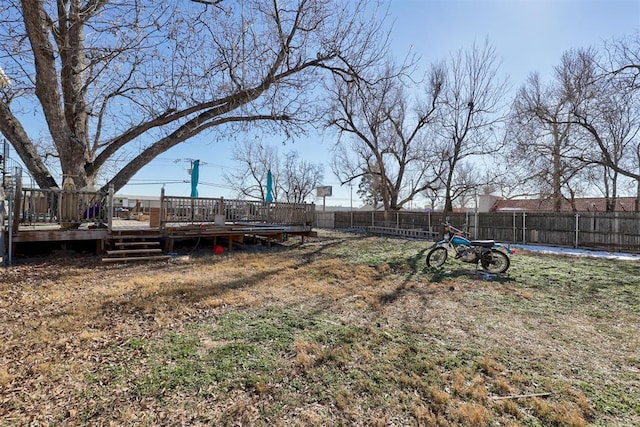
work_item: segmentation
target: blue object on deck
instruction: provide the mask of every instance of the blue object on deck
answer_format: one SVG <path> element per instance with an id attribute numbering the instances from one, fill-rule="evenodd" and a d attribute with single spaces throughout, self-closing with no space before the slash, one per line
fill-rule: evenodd
<path id="1" fill-rule="evenodd" d="M 97 202 L 95 204 L 85 209 L 85 210 L 82 215 L 83 219 L 89 219 L 96 218 L 99 216 L 100 210 L 100 204 L 101 203 Z"/>
<path id="2" fill-rule="evenodd" d="M 265 199 L 266 202 L 273 202 L 273 179 L 271 170 L 269 169 L 267 173 L 267 188 L 266 192 L 267 192 Z"/>
<path id="3" fill-rule="evenodd" d="M 197 188 L 199 177 L 199 160 L 195 160 L 192 165 L 191 176 L 191 193 L 190 197 L 198 197 L 198 192 Z"/>

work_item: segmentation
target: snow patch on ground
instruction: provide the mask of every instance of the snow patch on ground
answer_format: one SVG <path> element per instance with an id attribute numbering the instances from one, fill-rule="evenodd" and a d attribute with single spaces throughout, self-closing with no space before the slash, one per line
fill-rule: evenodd
<path id="1" fill-rule="evenodd" d="M 518 250 L 523 250 L 540 253 L 554 254 L 589 257 L 636 261 L 640 261 L 640 254 L 602 251 L 594 250 L 578 249 L 536 245 L 510 244 L 511 248 Z"/>

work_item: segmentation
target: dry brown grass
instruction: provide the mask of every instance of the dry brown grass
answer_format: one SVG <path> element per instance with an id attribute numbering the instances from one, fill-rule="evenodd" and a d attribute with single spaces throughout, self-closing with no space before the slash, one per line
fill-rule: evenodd
<path id="1" fill-rule="evenodd" d="M 640 421 L 640 409 L 615 391 L 621 389 L 630 397 L 639 396 L 638 359 L 633 354 L 639 339 L 629 331 L 640 326 L 638 311 L 633 311 L 634 291 L 605 294 L 589 300 L 584 277 L 562 279 L 562 286 L 550 287 L 549 267 L 535 270 L 527 264 L 536 258 L 515 258 L 510 277 L 490 282 L 467 272 L 468 266 L 438 273 L 424 269 L 424 243 L 324 232 L 301 247 L 295 244 L 270 250 L 235 251 L 224 256 L 181 257 L 166 263 L 107 266 L 88 258 L 47 259 L 0 270 L 0 417 L 7 425 L 284 425 L 423 425 L 427 426 L 542 425 L 630 425 Z M 495 400 L 494 398 L 549 391 L 548 397 Z M 569 261 L 558 268 L 573 268 Z M 627 267 L 617 265 L 618 274 Z"/>

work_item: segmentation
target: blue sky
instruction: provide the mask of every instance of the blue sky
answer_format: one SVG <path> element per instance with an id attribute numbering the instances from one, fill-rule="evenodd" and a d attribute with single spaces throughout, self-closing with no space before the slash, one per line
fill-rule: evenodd
<path id="1" fill-rule="evenodd" d="M 501 73 L 508 75 L 513 89 L 517 89 L 531 72 L 536 71 L 548 77 L 564 51 L 576 47 L 599 46 L 605 40 L 631 33 L 640 29 L 640 0 L 389 0 L 389 26 L 393 25 L 391 34 L 393 51 L 397 58 L 403 58 L 410 48 L 421 57 L 420 68 L 425 70 L 433 63 L 445 59 L 456 50 L 469 48 L 475 42 L 481 43 L 487 38 L 502 61 Z M 164 153 L 143 169 L 119 193 L 125 195 L 160 195 L 161 182 L 173 182 L 166 185 L 167 194 L 188 196 L 190 192 L 188 169 L 190 159 L 201 159 L 199 195 L 203 197 L 231 197 L 230 190 L 224 186 L 223 173 L 239 166 L 231 161 L 232 143 L 208 142 L 206 137 L 200 137 Z M 324 164 L 325 178 L 323 184 L 333 186 L 333 197 L 327 199 L 327 205 L 349 206 L 351 197 L 348 186 L 340 187 L 338 180 L 331 172 L 330 164 L 331 158 L 330 149 L 335 139 L 335 134 L 313 134 L 282 147 L 283 138 L 275 137 L 262 142 L 278 146 L 281 153 L 291 150 L 297 150 L 305 160 Z M 353 206 L 361 205 L 353 190 Z M 420 206 L 418 200 L 413 207 Z M 323 204 L 319 198 L 316 203 Z"/>
<path id="2" fill-rule="evenodd" d="M 514 89 L 520 86 L 531 72 L 538 71 L 544 76 L 549 76 L 565 50 L 578 47 L 599 46 L 605 40 L 631 33 L 640 28 L 640 0 L 393 0 L 388 3 L 389 7 L 392 43 L 394 54 L 401 59 L 410 48 L 421 57 L 420 67 L 425 70 L 430 64 L 445 59 L 456 50 L 469 48 L 475 41 L 482 43 L 486 37 L 493 45 L 502 61 L 501 72 L 508 76 Z M 120 194 L 159 194 L 159 185 L 137 185 L 148 179 L 189 179 L 187 172 L 188 162 L 175 160 L 183 158 L 199 158 L 204 163 L 200 170 L 200 179 L 199 194 L 208 197 L 229 196 L 228 189 L 217 184 L 224 184 L 222 173 L 239 166 L 230 161 L 232 144 L 214 143 L 202 146 L 197 142 L 191 142 L 167 152 L 139 173 Z M 330 148 L 335 136 L 328 133 L 324 135 L 313 134 L 282 147 L 280 138 L 272 138 L 272 142 L 283 152 L 293 149 L 299 152 L 306 160 L 324 163 L 325 177 L 323 184 L 333 186 L 333 197 L 327 199 L 327 205 L 349 206 L 351 202 L 349 186 L 340 187 L 338 179 L 332 174 L 329 164 L 331 159 Z M 166 191 L 171 194 L 189 195 L 189 184 L 167 184 Z M 361 205 L 353 190 L 353 206 Z M 321 205 L 323 200 L 319 199 L 315 202 Z"/>

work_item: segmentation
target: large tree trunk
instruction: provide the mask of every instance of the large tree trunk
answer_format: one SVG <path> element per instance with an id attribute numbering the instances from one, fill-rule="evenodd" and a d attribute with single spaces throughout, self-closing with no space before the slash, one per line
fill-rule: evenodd
<path id="1" fill-rule="evenodd" d="M 20 144 L 13 144 L 16 151 L 25 165 L 30 165 L 29 170 L 37 184 L 42 188 L 48 188 L 59 187 L 55 180 L 52 176 L 31 142 L 26 132 L 19 121 L 13 115 L 6 104 L 0 102 L 0 131 L 11 141 L 20 141 Z"/>
<path id="2" fill-rule="evenodd" d="M 371 25 L 367 1 L 333 1 L 265 2 L 261 0 L 244 0 L 242 6 L 232 1 L 217 2 L 212 10 L 192 2 L 117 2 L 109 0 L 16 0 L 2 5 L 3 16 L 22 17 L 2 24 L 5 31 L 0 31 L 0 56 L 13 58 L 9 65 L 2 64 L 11 82 L 0 98 L 0 128 L 40 187 L 57 186 L 45 160 L 59 162 L 53 170 L 71 178 L 79 189 L 95 183 L 100 171 L 117 158 L 119 171 L 111 181 L 117 191 L 159 154 L 205 131 L 217 130 L 219 138 L 244 131 L 242 124 L 269 123 L 269 130 L 280 129 L 288 137 L 318 119 L 309 114 L 322 73 L 338 74 L 346 80 L 359 80 L 366 69 L 383 61 L 386 48 L 386 39 L 379 25 Z M 30 136 L 20 124 L 21 114 L 10 109 L 12 102 L 45 123 Z"/>

